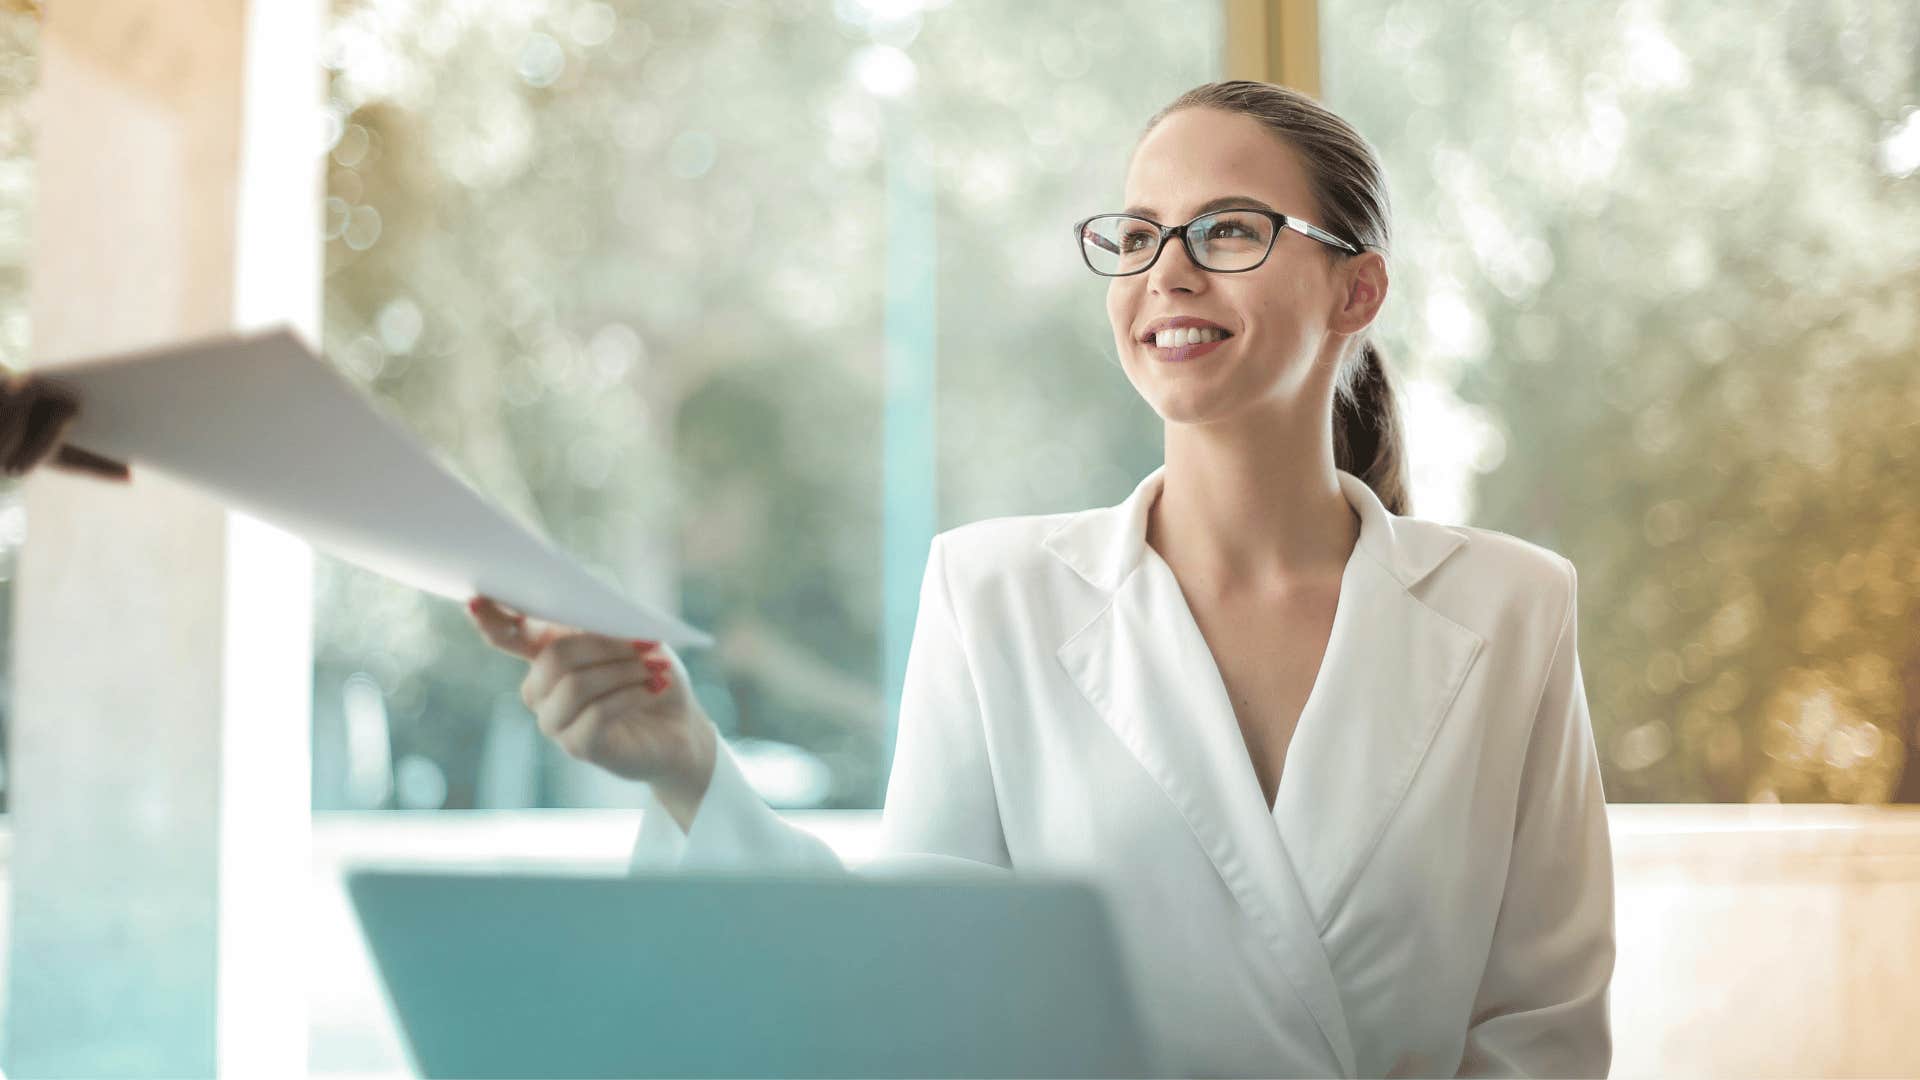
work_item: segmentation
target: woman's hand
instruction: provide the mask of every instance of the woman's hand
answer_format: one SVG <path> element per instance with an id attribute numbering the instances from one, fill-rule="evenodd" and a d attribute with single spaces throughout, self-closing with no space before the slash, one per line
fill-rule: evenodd
<path id="1" fill-rule="evenodd" d="M 535 715 L 539 729 L 570 755 L 626 778 L 649 783 L 685 830 L 690 824 L 710 778 L 717 750 L 717 729 L 687 688 L 686 674 L 663 643 L 611 638 L 530 620 L 480 596 L 469 603 L 470 614 L 490 645 L 532 662 L 521 688 L 523 701 Z"/>
<path id="2" fill-rule="evenodd" d="M 63 443 L 64 435 L 78 413 L 79 403 L 73 393 L 31 375 L 13 374 L 0 367 L 0 470 L 9 477 L 23 475 L 51 458 L 51 465 L 103 478 L 124 481 L 131 477 L 126 465 Z"/>

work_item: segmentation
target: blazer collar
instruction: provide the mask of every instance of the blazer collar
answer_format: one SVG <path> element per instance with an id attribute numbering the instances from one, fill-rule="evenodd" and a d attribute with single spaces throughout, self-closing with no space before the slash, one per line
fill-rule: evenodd
<path id="1" fill-rule="evenodd" d="M 1321 668 L 1291 740 L 1274 807 L 1267 808 L 1220 672 L 1169 567 L 1145 542 L 1146 513 L 1164 478 L 1156 468 L 1123 503 L 1074 515 L 1045 536 L 1044 546 L 1110 595 L 1094 617 L 1058 647 L 1055 655 L 1082 695 L 1176 808 L 1285 973 L 1326 1041 L 1326 1072 L 1354 1076 L 1357 1058 L 1325 936 L 1396 810 L 1485 641 L 1414 596 L 1409 589 L 1467 540 L 1465 532 L 1389 513 L 1362 480 L 1342 470 L 1340 488 L 1361 519 L 1360 537 L 1342 575 L 1340 599 Z M 1382 679 L 1381 656 L 1391 656 L 1395 677 Z"/>
<path id="2" fill-rule="evenodd" d="M 1140 562 L 1144 554 L 1148 511 L 1165 483 L 1164 463 L 1147 475 L 1121 503 L 1073 514 L 1043 537 L 1042 545 L 1077 571 L 1087 581 L 1105 590 L 1114 590 Z M 1335 470 L 1343 494 L 1361 519 L 1359 547 L 1384 567 L 1406 589 L 1414 586 L 1466 540 L 1465 534 L 1454 528 L 1390 513 L 1362 479 L 1344 470 Z"/>

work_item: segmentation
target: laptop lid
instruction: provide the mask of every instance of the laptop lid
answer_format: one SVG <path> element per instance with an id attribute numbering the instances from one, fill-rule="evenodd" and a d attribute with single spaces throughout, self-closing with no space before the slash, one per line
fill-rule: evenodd
<path id="1" fill-rule="evenodd" d="M 618 878 L 357 869 L 346 874 L 349 891 L 416 1066 L 426 1077 L 1154 1076 L 1104 904 L 1090 885 L 1067 879 L 886 879 L 682 873 Z"/>

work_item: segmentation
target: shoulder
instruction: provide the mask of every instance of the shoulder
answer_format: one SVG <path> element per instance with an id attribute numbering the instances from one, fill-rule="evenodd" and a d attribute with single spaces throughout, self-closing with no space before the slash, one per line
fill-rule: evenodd
<path id="1" fill-rule="evenodd" d="M 1461 538 L 1457 546 L 1414 591 L 1427 602 L 1479 632 L 1505 632 L 1523 628 L 1535 633 L 1555 634 L 1572 617 L 1577 595 L 1577 572 L 1571 560 L 1544 546 L 1498 530 L 1468 526 L 1444 525 L 1415 518 L 1399 518 L 1395 524 L 1417 530 L 1442 530 Z"/>
<path id="2" fill-rule="evenodd" d="M 934 537 L 934 556 L 940 560 L 952 586 L 975 585 L 994 579 L 1023 579 L 1059 564 L 1045 550 L 1043 542 L 1048 533 L 1083 511 L 1009 516 L 984 519 L 945 530 Z"/>
<path id="3" fill-rule="evenodd" d="M 1468 526 L 1444 526 L 1449 530 L 1464 535 L 1466 541 L 1448 562 L 1457 564 L 1454 572 L 1507 581 L 1530 591 L 1543 591 L 1554 594 L 1562 593 L 1572 581 L 1576 572 L 1573 563 L 1563 555 L 1540 544 L 1497 530 Z"/>

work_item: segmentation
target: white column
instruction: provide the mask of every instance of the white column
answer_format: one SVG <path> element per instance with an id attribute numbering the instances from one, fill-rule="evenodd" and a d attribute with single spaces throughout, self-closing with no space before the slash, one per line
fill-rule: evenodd
<path id="1" fill-rule="evenodd" d="M 31 479 L 14 614 L 11 907 L 4 1069 L 15 1076 L 287 1076 L 305 1072 L 304 930 L 310 878 L 309 707 L 311 673 L 311 558 L 304 545 L 135 466 L 128 488 L 46 473 Z M 91 0 L 44 5 L 36 118 L 36 202 L 31 314 L 37 368 L 94 353 L 288 321 L 317 340 L 319 289 L 319 0 Z"/>

